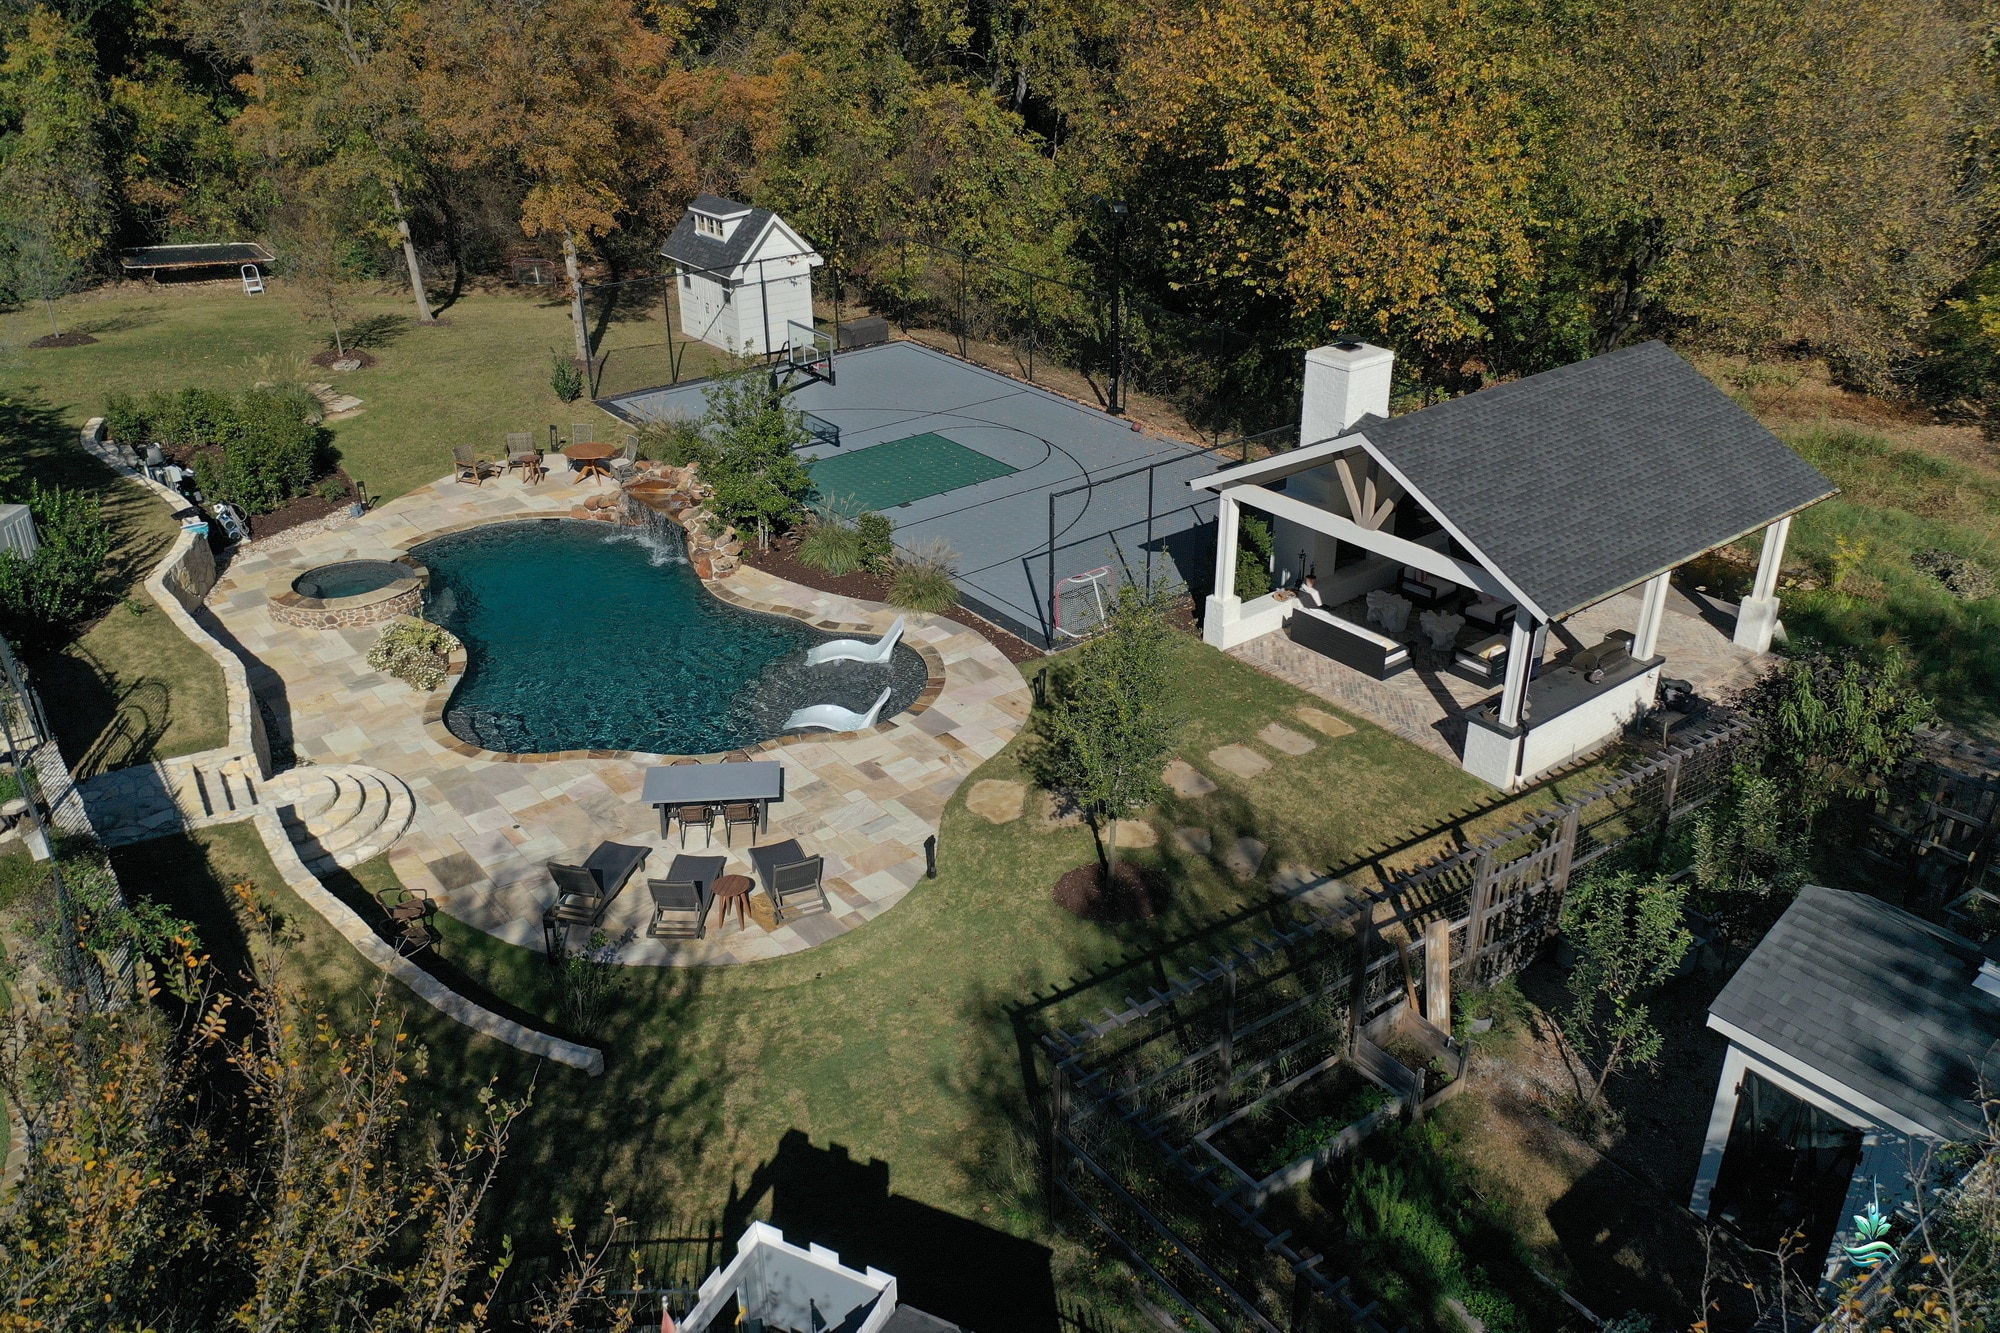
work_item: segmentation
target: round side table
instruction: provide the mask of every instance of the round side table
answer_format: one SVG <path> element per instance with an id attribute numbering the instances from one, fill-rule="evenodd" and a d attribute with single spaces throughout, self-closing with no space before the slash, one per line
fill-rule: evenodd
<path id="1" fill-rule="evenodd" d="M 747 928 L 747 909 L 748 897 L 754 886 L 754 881 L 748 876 L 737 874 L 720 875 L 714 882 L 713 891 L 720 909 L 719 924 L 726 924 L 732 907 L 736 912 L 739 928 Z"/>

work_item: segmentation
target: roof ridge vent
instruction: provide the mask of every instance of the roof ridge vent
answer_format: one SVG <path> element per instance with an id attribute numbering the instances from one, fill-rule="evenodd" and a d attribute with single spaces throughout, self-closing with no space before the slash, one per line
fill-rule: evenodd
<path id="1" fill-rule="evenodd" d="M 2000 998 L 2000 963 L 1991 958 L 1985 958 L 1982 962 L 1973 982 L 1976 989 Z"/>

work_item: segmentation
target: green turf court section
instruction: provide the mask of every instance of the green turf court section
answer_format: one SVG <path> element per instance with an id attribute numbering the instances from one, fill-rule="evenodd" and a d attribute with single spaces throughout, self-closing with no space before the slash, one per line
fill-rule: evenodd
<path id="1" fill-rule="evenodd" d="M 1016 472 L 1015 468 L 937 434 L 928 432 L 813 461 L 808 468 L 821 499 L 837 500 L 864 510 L 879 511 Z"/>

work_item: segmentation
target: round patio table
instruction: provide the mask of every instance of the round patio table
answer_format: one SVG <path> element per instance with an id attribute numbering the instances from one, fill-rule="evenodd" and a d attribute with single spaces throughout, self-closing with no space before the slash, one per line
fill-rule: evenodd
<path id="1" fill-rule="evenodd" d="M 755 884 L 750 877 L 737 874 L 719 876 L 713 883 L 713 891 L 720 908 L 719 924 L 726 924 L 733 904 L 737 915 L 739 928 L 747 928 L 747 909 L 748 897 Z"/>
<path id="2" fill-rule="evenodd" d="M 600 477 L 609 477 L 608 460 L 620 452 L 619 446 L 606 443 L 583 442 L 570 444 L 562 453 L 576 465 L 579 472 L 586 475 L 594 473 Z"/>

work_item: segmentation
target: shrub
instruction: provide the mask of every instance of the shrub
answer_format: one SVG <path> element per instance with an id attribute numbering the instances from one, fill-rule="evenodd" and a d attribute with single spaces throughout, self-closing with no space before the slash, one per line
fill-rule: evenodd
<path id="1" fill-rule="evenodd" d="M 550 384 L 555 394 L 563 403 L 575 402 L 582 394 L 584 389 L 583 377 L 578 368 L 575 358 L 559 347 L 552 351 Z"/>
<path id="2" fill-rule="evenodd" d="M 37 523 L 39 547 L 31 561 L 11 551 L 0 552 L 0 614 L 31 636 L 40 637 L 97 611 L 104 597 L 105 569 L 112 542 L 96 495 L 59 487 L 43 487 L 31 480 L 25 500 Z"/>
<path id="3" fill-rule="evenodd" d="M 800 411 L 790 405 L 783 392 L 760 368 L 719 378 L 705 390 L 708 408 L 701 427 L 703 435 L 702 479 L 713 488 L 712 509 L 741 528 L 751 528 L 760 520 L 782 528 L 800 513 L 812 488 L 811 478 L 793 451 L 811 441 Z"/>
<path id="4" fill-rule="evenodd" d="M 252 391 L 237 403 L 235 439 L 226 446 L 213 492 L 204 485 L 204 494 L 213 499 L 227 500 L 254 514 L 268 512 L 307 490 L 317 469 L 322 432 L 307 420 L 317 402 L 300 387 Z"/>
<path id="5" fill-rule="evenodd" d="M 864 545 L 862 533 L 829 515 L 815 522 L 800 543 L 797 554 L 801 562 L 835 576 L 846 575 L 864 564 Z"/>
<path id="6" fill-rule="evenodd" d="M 861 540 L 861 560 L 864 565 L 879 570 L 888 570 L 893 563 L 894 557 L 893 537 L 894 524 L 887 516 L 872 512 L 864 512 L 858 516 L 856 527 Z"/>
<path id="7" fill-rule="evenodd" d="M 156 393 L 149 396 L 143 411 L 157 442 L 174 447 L 226 446 L 235 438 L 238 422 L 233 402 L 225 395 L 215 391 L 197 388 L 185 388 L 176 393 Z"/>
<path id="8" fill-rule="evenodd" d="M 384 629 L 367 659 L 372 668 L 385 671 L 415 688 L 427 691 L 435 689 L 445 678 L 448 653 L 460 646 L 459 641 L 442 627 L 417 618 L 407 617 L 394 622 Z"/>
<path id="9" fill-rule="evenodd" d="M 1270 568 L 1273 549 L 1273 535 L 1269 521 L 1249 513 L 1240 515 L 1234 590 L 1237 597 L 1245 599 L 1260 597 L 1270 592 L 1272 583 Z"/>
<path id="10" fill-rule="evenodd" d="M 109 439 L 118 443 L 141 447 L 150 442 L 150 420 L 147 414 L 130 394 L 117 393 L 109 396 L 103 413 L 105 430 Z"/>
<path id="11" fill-rule="evenodd" d="M 685 418 L 674 418 L 669 420 L 648 422 L 638 427 L 636 432 L 641 456 L 677 467 L 703 461 L 707 453 L 707 443 L 699 423 Z"/>
<path id="12" fill-rule="evenodd" d="M 958 604 L 958 592 L 952 577 L 956 570 L 957 556 L 944 541 L 926 542 L 910 559 L 898 563 L 886 599 L 893 605 L 920 612 L 935 613 L 946 611 Z"/>
<path id="13" fill-rule="evenodd" d="M 329 478 L 320 484 L 316 492 L 320 499 L 335 504 L 345 498 L 347 491 L 345 484 L 336 478 Z"/>

